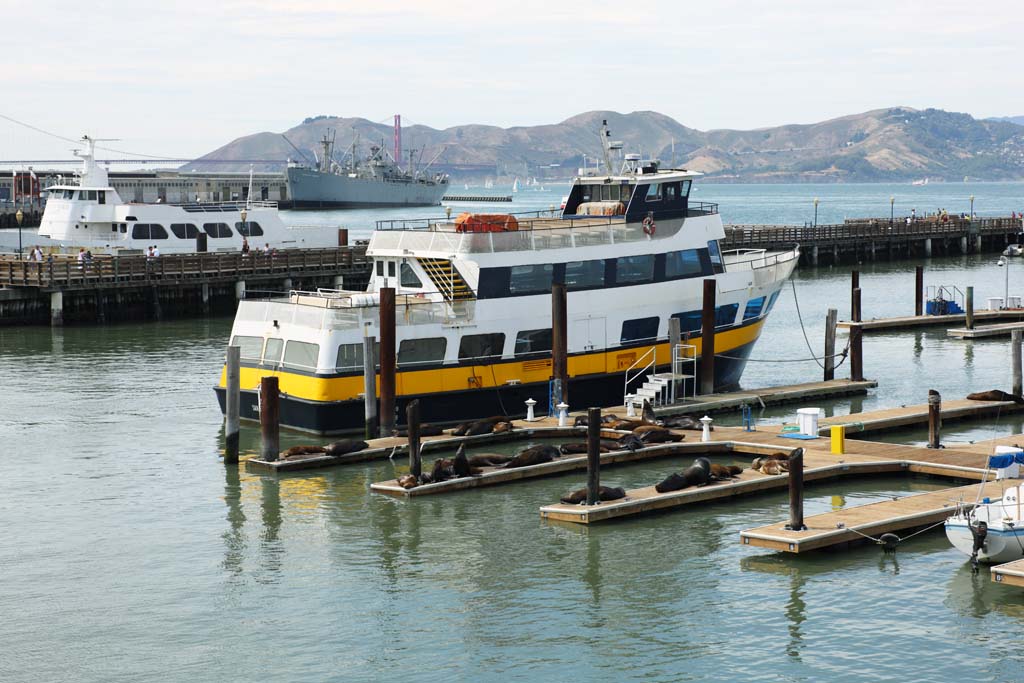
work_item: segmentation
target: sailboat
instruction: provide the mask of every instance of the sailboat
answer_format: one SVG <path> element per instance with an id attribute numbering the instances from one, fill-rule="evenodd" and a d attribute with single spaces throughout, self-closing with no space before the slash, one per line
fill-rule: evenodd
<path id="1" fill-rule="evenodd" d="M 1020 469 L 1024 461 L 1024 450 L 1016 447 L 997 446 L 995 454 L 988 457 L 985 476 L 994 469 L 996 482 L 1003 481 L 1002 493 L 999 499 L 982 498 L 985 479 L 982 480 L 977 502 L 973 505 L 959 505 L 955 513 L 945 521 L 945 529 L 947 537 L 954 547 L 971 558 L 972 563 L 1002 563 L 1024 558 L 1024 513 L 1022 509 L 1022 499 L 1024 487 L 1020 480 Z"/>
<path id="2" fill-rule="evenodd" d="M 518 193 L 519 189 L 519 181 L 517 176 L 514 180 L 512 187 L 512 193 Z"/>

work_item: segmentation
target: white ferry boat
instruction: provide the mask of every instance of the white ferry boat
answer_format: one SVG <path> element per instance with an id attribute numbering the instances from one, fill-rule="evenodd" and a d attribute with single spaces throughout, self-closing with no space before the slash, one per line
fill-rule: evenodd
<path id="1" fill-rule="evenodd" d="M 198 202 L 189 204 L 133 203 L 123 201 L 116 190 L 110 185 L 107 172 L 95 159 L 95 140 L 85 135 L 82 139 L 85 149 L 74 152 L 84 162 L 78 182 L 48 186 L 46 204 L 38 232 L 25 234 L 24 244 L 67 250 L 88 249 L 97 253 L 145 253 L 149 246 L 156 246 L 161 253 L 192 252 L 197 251 L 197 235 L 206 234 L 208 251 L 240 251 L 245 238 L 253 250 L 269 246 L 277 249 L 337 246 L 337 229 L 326 226 L 285 227 L 278 212 L 276 202 L 260 201 L 224 202 Z"/>
<path id="2" fill-rule="evenodd" d="M 402 423 L 405 403 L 420 397 L 422 418 L 435 424 L 495 414 L 522 415 L 528 398 L 546 406 L 552 373 L 551 290 L 554 282 L 567 285 L 569 402 L 573 407 L 622 404 L 626 390 L 624 372 L 649 367 L 652 374 L 672 367 L 668 336 L 669 318 L 678 318 L 688 346 L 699 355 L 703 280 L 717 281 L 715 385 L 720 389 L 735 387 L 784 282 L 798 263 L 798 247 L 780 251 L 746 250 L 723 253 L 718 246 L 724 232 L 717 205 L 690 200 L 691 185 L 701 174 L 679 169 L 660 169 L 658 162 L 627 154 L 618 174 L 577 176 L 560 216 L 545 213 L 379 222 L 367 248 L 375 267 L 367 291 L 292 292 L 285 298 L 240 301 L 229 343 L 242 347 L 242 417 L 258 419 L 256 388 L 262 376 L 279 376 L 282 425 L 324 434 L 363 429 L 363 337 L 379 337 L 379 290 L 391 286 L 397 293 L 397 409 Z M 607 168 L 613 168 L 606 129 L 601 129 Z M 216 391 L 223 410 L 226 377 L 223 371 Z"/>
<path id="3" fill-rule="evenodd" d="M 947 519 L 945 526 L 947 538 L 957 550 L 971 557 L 972 563 L 1004 563 L 1024 558 L 1024 485 L 1020 481 L 1020 469 L 1024 462 L 1024 450 L 1014 447 L 998 446 L 995 454 L 988 458 L 987 469 L 995 470 L 997 481 L 1004 480 L 1006 484 L 999 499 L 993 500 L 985 498 L 973 506 L 958 506 L 954 515 Z"/>

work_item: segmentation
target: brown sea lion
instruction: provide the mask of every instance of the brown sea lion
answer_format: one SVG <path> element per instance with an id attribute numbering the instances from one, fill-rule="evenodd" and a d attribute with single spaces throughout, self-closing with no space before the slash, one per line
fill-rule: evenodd
<path id="1" fill-rule="evenodd" d="M 505 464 L 505 468 L 513 468 L 530 466 L 550 462 L 560 456 L 559 451 L 552 446 L 545 444 L 541 444 L 528 448 L 517 455 Z"/>
<path id="2" fill-rule="evenodd" d="M 606 426 L 612 429 L 626 431 L 632 431 L 641 426 L 650 424 L 642 420 L 630 419 L 621 419 L 610 422 Z"/>
<path id="3" fill-rule="evenodd" d="M 696 459 L 692 465 L 681 473 L 674 473 L 655 486 L 656 491 L 661 493 L 679 490 L 693 486 L 701 486 L 708 482 L 711 470 L 711 464 L 707 458 L 702 457 Z"/>
<path id="4" fill-rule="evenodd" d="M 508 421 L 502 421 L 494 424 L 493 433 L 497 434 L 512 431 L 514 427 L 513 423 Z"/>
<path id="5" fill-rule="evenodd" d="M 439 436 L 444 433 L 441 427 L 423 422 L 420 426 L 419 434 L 421 437 L 426 436 Z M 405 438 L 408 437 L 408 427 L 399 429 L 397 428 L 393 430 L 393 436 Z"/>
<path id="6" fill-rule="evenodd" d="M 564 455 L 573 454 L 583 454 L 588 452 L 588 447 L 587 442 L 575 442 L 563 444 L 559 446 L 559 452 Z M 610 449 L 603 442 L 599 444 L 599 453 L 609 452 Z"/>
<path id="7" fill-rule="evenodd" d="M 332 456 L 338 456 L 362 450 L 368 448 L 368 444 L 365 441 L 352 439 L 345 439 L 328 444 L 324 448 L 324 452 Z"/>
<path id="8" fill-rule="evenodd" d="M 601 422 L 603 425 L 607 425 L 620 419 L 617 415 L 612 413 L 603 414 L 601 418 Z"/>
<path id="9" fill-rule="evenodd" d="M 452 460 L 444 458 L 440 458 L 434 462 L 432 469 L 429 476 L 433 483 L 443 482 L 449 479 L 453 478 L 454 474 Z"/>
<path id="10" fill-rule="evenodd" d="M 1024 398 L 999 390 L 991 390 L 990 391 L 970 393 L 965 398 L 969 400 L 988 401 L 996 401 L 1020 403 L 1024 403 Z"/>
<path id="11" fill-rule="evenodd" d="M 721 480 L 725 480 L 730 479 L 740 474 L 743 468 L 735 465 L 722 465 L 711 463 L 711 475 L 714 479 Z"/>
<path id="12" fill-rule="evenodd" d="M 628 450 L 632 452 L 645 447 L 644 443 L 640 438 L 633 434 L 629 434 L 623 436 L 615 442 L 616 446 L 614 450 Z"/>
<path id="13" fill-rule="evenodd" d="M 298 445 L 288 448 L 280 453 L 280 457 L 285 458 L 313 454 L 324 453 L 326 449 L 322 446 L 306 445 Z"/>
<path id="14" fill-rule="evenodd" d="M 417 479 L 413 474 L 406 474 L 399 477 L 397 481 L 398 485 L 407 490 L 418 486 L 420 482 Z"/>
<path id="15" fill-rule="evenodd" d="M 645 399 L 643 405 L 641 413 L 642 419 L 646 422 L 654 424 L 657 420 L 654 410 L 649 401 Z"/>
<path id="16" fill-rule="evenodd" d="M 588 416 L 584 415 L 580 415 L 575 418 L 573 425 L 575 427 L 585 427 L 589 424 L 588 420 Z"/>
<path id="17" fill-rule="evenodd" d="M 600 501 L 609 501 L 621 499 L 626 497 L 626 493 L 623 487 L 610 487 L 600 486 L 598 492 Z M 587 490 L 584 488 L 575 491 L 560 498 L 561 503 L 576 504 L 582 504 L 586 502 L 587 496 Z"/>
<path id="18" fill-rule="evenodd" d="M 695 431 L 702 431 L 703 427 L 699 420 L 691 416 L 683 415 L 663 420 L 663 425 L 668 428 Z M 710 431 L 714 431 L 714 426 L 710 424 Z"/>
<path id="19" fill-rule="evenodd" d="M 481 454 L 477 455 L 469 456 L 468 461 L 471 467 L 494 467 L 506 464 L 513 457 L 497 454 Z"/>
<path id="20" fill-rule="evenodd" d="M 777 459 L 773 456 L 763 456 L 755 459 L 751 465 L 751 469 L 770 475 L 776 475 L 789 470 L 788 460 L 783 460 Z"/>
<path id="21" fill-rule="evenodd" d="M 684 435 L 674 433 L 666 429 L 660 428 L 654 428 L 642 432 L 639 436 L 640 440 L 645 444 L 650 444 L 672 442 L 679 442 L 685 439 Z"/>
<path id="22" fill-rule="evenodd" d="M 480 475 L 480 469 L 472 468 L 467 457 L 464 446 L 460 445 L 452 461 L 452 470 L 455 478 L 460 478 Z"/>

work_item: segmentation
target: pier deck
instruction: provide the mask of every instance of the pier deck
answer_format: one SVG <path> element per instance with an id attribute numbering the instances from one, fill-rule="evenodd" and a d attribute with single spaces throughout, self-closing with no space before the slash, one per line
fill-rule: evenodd
<path id="1" fill-rule="evenodd" d="M 838 321 L 837 327 L 847 329 L 854 327 L 859 327 L 863 333 L 878 332 L 893 332 L 930 327 L 950 327 L 958 324 L 966 325 L 966 314 L 950 314 L 948 315 L 936 315 L 906 316 L 865 320 L 860 322 L 844 321 Z M 1005 322 L 1024 322 L 1024 310 L 1013 309 L 993 311 L 987 310 L 975 310 L 974 317 L 976 322 L 1000 323 Z"/>
<path id="2" fill-rule="evenodd" d="M 928 423 L 928 404 L 916 405 L 824 418 L 819 421 L 819 434 L 823 435 L 828 433 L 832 425 L 845 425 L 847 434 L 867 432 L 878 432 Z M 942 401 L 940 418 L 944 421 L 952 421 L 1008 412 L 1018 412 L 1024 409 L 1024 404 L 1017 404 L 1011 401 L 981 401 L 962 399 Z"/>
<path id="3" fill-rule="evenodd" d="M 993 566 L 991 569 L 991 577 L 992 581 L 1020 587 L 1024 587 L 1024 559 Z"/>
<path id="4" fill-rule="evenodd" d="M 1024 322 L 1012 322 L 989 325 L 977 326 L 973 329 L 959 328 L 947 329 L 947 336 L 963 339 L 973 339 L 1002 336 L 1009 336 L 1015 331 L 1020 330 L 1024 330 Z"/>
<path id="5" fill-rule="evenodd" d="M 819 398 L 834 398 L 853 395 L 865 394 L 868 389 L 877 387 L 877 380 L 864 380 L 835 379 L 830 381 L 813 382 L 695 396 L 672 404 L 653 408 L 657 416 L 663 416 L 692 413 L 699 414 L 739 409 L 745 405 L 769 406 Z"/>
<path id="6" fill-rule="evenodd" d="M 978 484 L 906 496 L 897 499 L 843 509 L 805 518 L 806 531 L 787 530 L 785 522 L 742 531 L 740 535 L 744 544 L 767 548 L 772 550 L 795 553 L 808 552 L 880 535 L 918 528 L 938 523 L 954 513 L 957 503 L 974 501 L 978 494 Z M 990 481 L 984 485 L 984 496 L 999 498 L 1005 488 L 1019 484 L 1017 480 Z"/>

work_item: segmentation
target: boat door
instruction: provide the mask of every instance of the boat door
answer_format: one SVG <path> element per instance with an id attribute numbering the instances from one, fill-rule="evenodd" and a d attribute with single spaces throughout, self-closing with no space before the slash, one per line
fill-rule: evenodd
<path id="1" fill-rule="evenodd" d="M 575 353 L 589 354 L 577 359 L 574 365 L 578 365 L 573 374 L 605 373 L 605 365 L 602 354 L 592 353 L 605 349 L 607 345 L 606 332 L 606 317 L 589 317 L 571 320 L 569 327 L 568 344 L 570 354 Z"/>

